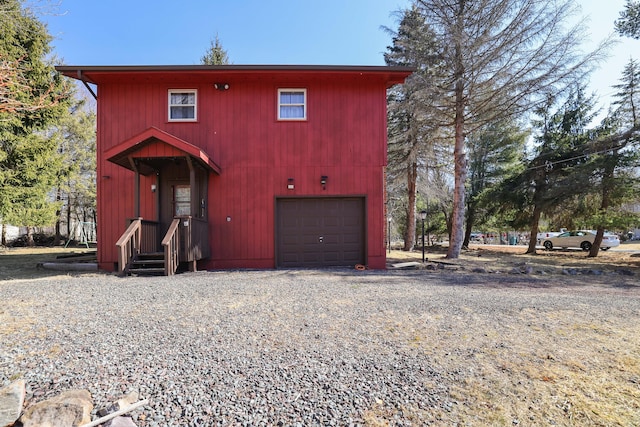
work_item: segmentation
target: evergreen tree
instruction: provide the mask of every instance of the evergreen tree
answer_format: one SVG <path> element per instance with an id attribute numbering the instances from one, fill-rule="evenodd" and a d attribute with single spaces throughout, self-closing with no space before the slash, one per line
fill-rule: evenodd
<path id="1" fill-rule="evenodd" d="M 67 237 L 72 238 L 71 233 L 74 225 L 83 222 L 95 222 L 96 190 L 96 168 L 95 135 L 96 117 L 94 109 L 87 99 L 79 99 L 76 94 L 74 98 L 74 103 L 55 129 L 53 136 L 59 141 L 58 150 L 63 159 L 63 165 L 58 171 L 56 178 L 56 199 L 60 204 L 56 225 L 56 239 L 54 244 L 59 244 L 62 238 L 61 229 L 61 224 L 66 224 Z"/>
<path id="2" fill-rule="evenodd" d="M 487 125 L 473 133 L 468 139 L 469 177 L 467 188 L 467 201 L 464 242 L 462 247 L 468 247 L 473 229 L 478 219 L 487 220 L 486 215 L 480 211 L 483 205 L 496 202 L 488 198 L 483 204 L 482 195 L 489 193 L 491 188 L 507 176 L 520 169 L 527 135 L 515 122 L 505 120 Z"/>
<path id="3" fill-rule="evenodd" d="M 614 96 L 615 100 L 613 104 L 618 107 L 616 114 L 622 118 L 629 126 L 636 127 L 640 125 L 640 65 L 635 59 L 631 58 L 625 67 L 623 71 L 621 80 L 619 84 L 613 86 L 617 91 Z"/>
<path id="4" fill-rule="evenodd" d="M 636 0 L 627 0 L 624 10 L 620 12 L 620 18 L 614 22 L 616 29 L 620 35 L 638 39 L 640 39 L 640 1 Z"/>
<path id="5" fill-rule="evenodd" d="M 210 46 L 203 56 L 201 58 L 201 63 L 204 65 L 227 65 L 230 63 L 227 51 L 223 47 L 221 43 L 217 34 L 216 33 L 215 39 L 210 41 Z"/>
<path id="6" fill-rule="evenodd" d="M 540 130 L 539 135 L 535 138 L 537 143 L 536 155 L 523 175 L 524 181 L 530 183 L 531 199 L 530 233 L 531 237 L 527 253 L 536 253 L 536 241 L 541 215 L 557 206 L 560 206 L 573 195 L 587 192 L 589 187 L 584 185 L 584 177 L 575 171 L 577 167 L 588 160 L 583 156 L 594 136 L 589 127 L 597 112 L 594 112 L 595 96 L 586 96 L 584 86 L 578 84 L 571 92 L 565 102 L 557 112 L 550 114 L 553 104 L 549 103 L 539 111 L 541 119 L 535 122 Z"/>
<path id="7" fill-rule="evenodd" d="M 595 190 L 600 201 L 599 207 L 591 209 L 590 221 L 597 230 L 596 237 L 589 256 L 593 257 L 597 256 L 605 229 L 614 226 L 621 226 L 616 220 L 625 216 L 619 209 L 622 204 L 628 201 L 635 202 L 640 191 L 640 182 L 635 170 L 640 164 L 640 155 L 637 149 L 631 145 L 640 143 L 640 124 L 638 116 L 638 108 L 640 100 L 640 70 L 636 61 L 631 59 L 623 71 L 620 83 L 614 86 L 616 91 L 614 104 L 618 108 L 609 114 L 598 128 L 598 135 L 591 150 L 591 161 L 588 165 L 593 176 Z"/>
<path id="8" fill-rule="evenodd" d="M 44 26 L 17 0 L 0 0 L 1 17 L 0 22 L 0 63 L 18 66 L 19 84 L 8 84 L 8 99 L 0 110 L 0 216 L 4 222 L 27 226 L 30 231 L 36 226 L 51 225 L 55 220 L 56 204 L 49 201 L 49 193 L 52 189 L 61 160 L 57 152 L 56 140 L 47 136 L 46 130 L 63 115 L 68 106 L 70 92 L 68 83 L 55 71 L 51 62 L 47 60 L 51 39 Z"/>
<path id="9" fill-rule="evenodd" d="M 535 146 L 530 160 L 526 162 L 525 167 L 506 176 L 502 182 L 483 196 L 493 201 L 492 214 L 508 218 L 509 224 L 515 228 L 529 227 L 531 237 L 527 253 L 536 254 L 536 239 L 542 215 L 550 213 L 558 207 L 566 211 L 567 203 L 575 197 L 582 197 L 590 191 L 590 186 L 584 184 L 591 179 L 578 167 L 588 162 L 588 152 L 596 135 L 588 126 L 596 115 L 594 111 L 595 97 L 585 95 L 583 86 L 579 85 L 572 90 L 561 106 L 550 96 L 545 105 L 538 108 L 536 112 L 539 118 L 532 123 L 537 130 L 534 140 Z"/>
<path id="10" fill-rule="evenodd" d="M 407 226 L 403 230 L 404 250 L 412 250 L 415 244 L 416 224 L 417 189 L 420 175 L 424 181 L 428 175 L 428 168 L 433 167 L 434 145 L 437 140 L 437 127 L 433 118 L 433 111 L 429 109 L 428 99 L 435 96 L 432 80 L 437 71 L 439 56 L 433 34 L 425 24 L 424 17 L 414 8 L 404 12 L 397 33 L 393 33 L 393 43 L 384 55 L 387 65 L 416 67 L 416 71 L 406 79 L 405 83 L 392 88 L 388 95 L 388 155 L 387 184 L 388 192 L 398 199 L 405 200 L 403 212 L 405 217 L 396 219 Z"/>
<path id="11" fill-rule="evenodd" d="M 454 120 L 443 122 L 450 130 L 454 144 L 453 163 L 455 167 L 451 241 L 447 252 L 447 258 L 458 258 L 463 242 L 466 186 L 468 171 L 466 139 L 474 130 L 494 121 L 519 116 L 544 100 L 545 94 L 560 91 L 570 82 L 587 74 L 600 55 L 601 48 L 588 55 L 579 55 L 583 29 L 582 22 L 568 29 L 564 27 L 576 9 L 574 0 L 416 0 L 416 4 L 442 48 L 443 61 L 448 71 L 437 84 L 445 95 L 438 98 L 436 108 L 441 111 L 448 111 Z"/>

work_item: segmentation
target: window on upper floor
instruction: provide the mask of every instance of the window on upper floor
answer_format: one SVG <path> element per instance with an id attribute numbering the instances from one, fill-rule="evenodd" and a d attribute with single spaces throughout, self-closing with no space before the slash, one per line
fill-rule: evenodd
<path id="1" fill-rule="evenodd" d="M 306 89 L 278 89 L 278 120 L 307 120 L 307 96 Z"/>
<path id="2" fill-rule="evenodd" d="M 169 99 L 168 103 L 169 107 L 168 114 L 169 121 L 197 121 L 197 90 L 188 90 L 182 89 L 180 90 L 169 90 L 168 95 Z"/>

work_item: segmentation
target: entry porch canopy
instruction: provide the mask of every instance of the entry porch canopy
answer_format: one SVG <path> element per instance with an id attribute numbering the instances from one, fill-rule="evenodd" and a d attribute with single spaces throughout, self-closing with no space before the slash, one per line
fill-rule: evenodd
<path id="1" fill-rule="evenodd" d="M 173 135 L 155 127 L 151 127 L 107 150 L 104 154 L 108 161 L 135 172 L 135 198 L 136 216 L 140 215 L 140 175 L 148 176 L 157 172 L 162 164 L 173 158 L 185 158 L 190 171 L 190 184 L 194 189 L 196 176 L 195 166 L 201 166 L 204 170 L 220 175 L 221 169 L 210 157 L 207 153 L 198 147 Z"/>

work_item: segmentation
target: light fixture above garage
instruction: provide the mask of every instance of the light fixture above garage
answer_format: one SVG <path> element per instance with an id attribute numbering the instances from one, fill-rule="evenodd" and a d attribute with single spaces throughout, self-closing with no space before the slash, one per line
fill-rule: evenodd
<path id="1" fill-rule="evenodd" d="M 323 190 L 326 190 L 326 185 L 328 177 L 323 175 L 321 178 L 320 182 L 323 188 Z"/>
<path id="2" fill-rule="evenodd" d="M 292 178 L 288 178 L 287 183 L 287 189 L 292 190 L 295 188 L 294 183 L 294 179 Z"/>
<path id="3" fill-rule="evenodd" d="M 230 87 L 228 83 L 214 83 L 214 87 L 218 90 L 221 91 L 225 91 L 229 89 Z"/>

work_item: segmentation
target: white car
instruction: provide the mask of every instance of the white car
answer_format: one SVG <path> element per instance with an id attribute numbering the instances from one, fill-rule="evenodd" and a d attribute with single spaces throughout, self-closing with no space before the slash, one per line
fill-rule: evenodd
<path id="1" fill-rule="evenodd" d="M 543 245 L 547 250 L 551 250 L 555 248 L 580 248 L 585 251 L 590 251 L 596 236 L 595 232 L 589 231 L 567 231 L 555 237 L 551 237 L 544 240 Z M 618 236 L 605 233 L 602 240 L 600 247 L 603 250 L 607 250 L 612 247 L 617 247 L 620 243 Z"/>

